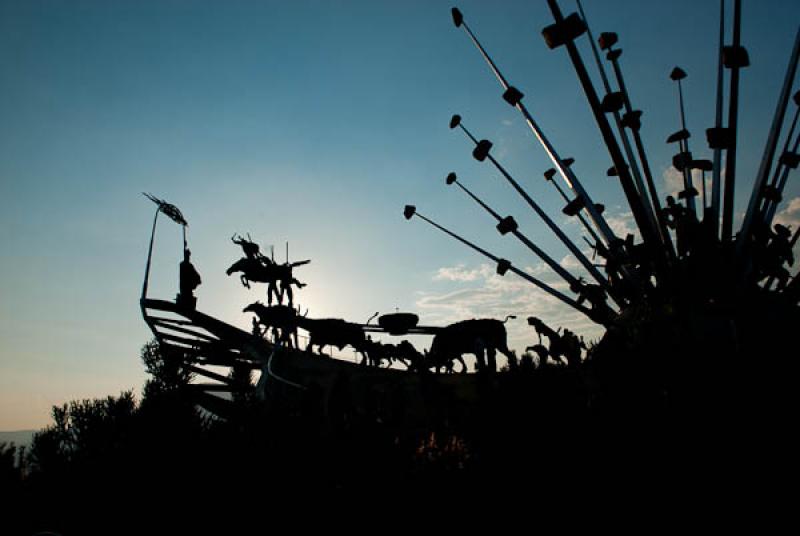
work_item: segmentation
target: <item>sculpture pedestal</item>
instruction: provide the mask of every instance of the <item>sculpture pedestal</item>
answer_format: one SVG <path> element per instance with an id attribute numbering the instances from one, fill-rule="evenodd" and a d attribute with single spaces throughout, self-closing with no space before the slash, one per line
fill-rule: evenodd
<path id="1" fill-rule="evenodd" d="M 193 310 L 197 307 L 196 306 L 197 298 L 190 294 L 188 295 L 182 294 L 180 293 L 176 295 L 176 304 L 180 307 Z"/>

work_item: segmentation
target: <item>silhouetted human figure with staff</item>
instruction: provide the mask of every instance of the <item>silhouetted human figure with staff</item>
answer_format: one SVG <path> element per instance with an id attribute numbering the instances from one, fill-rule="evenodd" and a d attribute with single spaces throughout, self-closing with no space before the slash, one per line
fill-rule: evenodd
<path id="1" fill-rule="evenodd" d="M 194 289 L 201 284 L 201 277 L 190 261 L 191 252 L 188 248 L 184 248 L 184 258 L 179 267 L 179 294 L 177 295 L 176 302 L 179 306 L 190 309 L 194 309 L 196 305 L 196 298 L 193 294 Z"/>

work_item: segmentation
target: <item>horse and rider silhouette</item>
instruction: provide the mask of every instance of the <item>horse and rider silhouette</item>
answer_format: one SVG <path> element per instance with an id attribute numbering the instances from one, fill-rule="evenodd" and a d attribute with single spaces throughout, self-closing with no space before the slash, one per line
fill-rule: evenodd
<path id="1" fill-rule="evenodd" d="M 241 282 L 246 288 L 250 288 L 250 282 L 268 283 L 267 294 L 268 305 L 272 305 L 274 296 L 278 304 L 282 304 L 285 295 L 287 297 L 289 306 L 293 306 L 293 298 L 292 285 L 302 289 L 305 285 L 293 277 L 292 270 L 295 267 L 308 264 L 310 260 L 296 262 L 279 264 L 272 259 L 261 254 L 259 245 L 248 239 L 234 235 L 231 239 L 234 244 L 241 246 L 245 255 L 228 268 L 225 273 L 229 276 L 234 273 L 241 272 L 240 277 Z"/>

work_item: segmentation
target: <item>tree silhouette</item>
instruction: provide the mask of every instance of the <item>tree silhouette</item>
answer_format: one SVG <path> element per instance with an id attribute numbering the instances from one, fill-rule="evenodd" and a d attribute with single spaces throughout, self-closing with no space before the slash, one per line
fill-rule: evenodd
<path id="1" fill-rule="evenodd" d="M 18 487 L 22 479 L 23 466 L 25 447 L 18 447 L 13 443 L 0 442 L 0 486 L 7 487 L 11 489 Z"/>
<path id="2" fill-rule="evenodd" d="M 101 459 L 123 448 L 132 430 L 137 407 L 132 391 L 125 391 L 118 397 L 109 396 L 101 399 L 75 401 L 59 406 L 53 407 L 52 414 L 54 423 L 34 435 L 29 456 L 33 471 L 39 472 L 60 473 L 67 464 L 84 464 Z"/>
<path id="3" fill-rule="evenodd" d="M 170 348 L 162 347 L 156 339 L 152 339 L 141 348 L 140 355 L 147 373 L 152 376 L 146 381 L 143 391 L 143 404 L 147 403 L 151 398 L 178 391 L 187 385 L 191 380 L 193 375 L 187 366 L 189 359 L 189 352 L 180 352 Z"/>

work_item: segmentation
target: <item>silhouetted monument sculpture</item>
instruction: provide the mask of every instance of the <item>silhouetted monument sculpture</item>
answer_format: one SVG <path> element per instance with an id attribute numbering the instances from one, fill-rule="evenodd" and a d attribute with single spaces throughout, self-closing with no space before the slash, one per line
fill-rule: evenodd
<path id="1" fill-rule="evenodd" d="M 740 234 L 732 235 L 735 178 L 739 70 L 750 65 L 746 49 L 740 44 L 741 2 L 734 2 L 733 44 L 725 47 L 724 4 L 720 13 L 715 126 L 705 132 L 713 159 L 696 159 L 690 149 L 683 94 L 689 74 L 677 66 L 668 75 L 676 83 L 681 128 L 666 139 L 679 148 L 671 163 L 684 180 L 678 202 L 670 195 L 663 209 L 641 138 L 642 112 L 633 108 L 630 95 L 622 77 L 618 34 L 604 31 L 596 44 L 579 1 L 577 13 L 563 15 L 556 0 L 547 0 L 555 21 L 541 30 L 546 44 L 550 49 L 566 49 L 613 164 L 605 174 L 618 179 L 642 241 L 637 244 L 631 234 L 623 240 L 615 235 L 605 219 L 602 205 L 594 203 L 571 166 L 575 159 L 561 157 L 523 101 L 525 94 L 510 83 L 471 29 L 459 8 L 451 9 L 453 24 L 465 32 L 503 89 L 503 100 L 519 112 L 554 166 L 544 173 L 567 205 L 562 212 L 579 219 L 596 254 L 605 259 L 605 277 L 599 277 L 593 266 L 523 187 L 492 155 L 493 144 L 472 134 L 459 114 L 452 115 L 449 127 L 460 129 L 470 141 L 473 159 L 491 164 L 569 250 L 594 280 L 591 286 L 564 269 L 521 232 L 511 216 L 503 217 L 460 183 L 453 172 L 448 175 L 446 184 L 456 185 L 496 219 L 498 232 L 515 236 L 568 284 L 576 299 L 514 267 L 511 261 L 498 257 L 421 214 L 414 205 L 405 205 L 405 219 L 420 218 L 496 263 L 498 274 L 513 272 L 598 323 L 619 333 L 647 318 L 624 313 L 632 307 L 671 312 L 657 321 L 668 323 L 699 313 L 704 305 L 736 302 L 745 310 L 760 290 L 770 291 L 774 281 L 777 294 L 768 303 L 795 303 L 797 284 L 785 267 L 793 263 L 792 246 L 787 230 L 769 231 L 789 171 L 800 166 L 800 135 L 794 136 L 800 113 L 800 91 L 791 97 L 797 108 L 781 153 L 777 147 L 800 56 L 800 30 L 795 40 L 769 136 Z M 587 34 L 604 93 L 598 93 L 575 41 Z M 729 124 L 723 128 L 724 70 L 730 69 Z M 605 52 L 613 73 L 609 77 L 597 47 Z M 572 196 L 555 183 L 560 175 Z M 692 182 L 701 179 L 702 198 Z M 706 189 L 706 172 L 711 174 L 711 190 Z M 677 315 L 671 315 L 677 303 L 683 308 Z M 618 90 L 611 87 L 610 78 L 616 79 Z"/>
<path id="2" fill-rule="evenodd" d="M 192 293 L 201 283 L 201 277 L 190 261 L 191 253 L 189 249 L 184 249 L 184 256 L 183 260 L 180 264 L 179 271 L 179 293 L 176 298 L 176 303 L 180 306 L 192 309 L 196 308 L 196 298 Z"/>
<path id="3" fill-rule="evenodd" d="M 226 270 L 226 275 L 241 272 L 240 279 L 245 288 L 250 288 L 250 282 L 260 282 L 267 283 L 267 302 L 271 307 L 274 297 L 278 305 L 283 303 L 284 294 L 288 299 L 289 308 L 293 306 L 293 296 L 292 285 L 302 288 L 306 286 L 293 277 L 292 268 L 308 264 L 310 260 L 301 261 L 290 263 L 278 264 L 272 259 L 261 254 L 259 245 L 248 238 L 247 240 L 240 236 L 234 235 L 230 240 L 235 244 L 241 246 L 245 256 L 237 261 Z"/>
<path id="4" fill-rule="evenodd" d="M 530 347 L 543 367 L 549 359 L 570 369 L 528 377 L 520 374 L 497 375 L 489 382 L 451 377 L 408 378 L 408 386 L 515 384 L 543 387 L 543 398 L 574 403 L 578 415 L 601 414 L 615 420 L 617 410 L 647 417 L 685 405 L 683 416 L 694 419 L 695 403 L 726 399 L 738 385 L 728 377 L 752 363 L 752 355 L 778 354 L 798 319 L 800 280 L 790 274 L 797 234 L 773 222 L 789 172 L 800 165 L 796 144 L 790 143 L 800 112 L 800 91 L 794 97 L 797 111 L 783 151 L 776 152 L 800 53 L 800 32 L 794 46 L 762 161 L 740 232 L 733 233 L 738 70 L 748 65 L 747 53 L 735 37 L 732 46 L 723 46 L 725 31 L 720 36 L 716 122 L 705 134 L 713 158 L 699 160 L 691 153 L 682 95 L 688 74 L 680 68 L 670 73 L 679 95 L 681 128 L 666 139 L 678 148 L 671 164 L 684 181 L 680 192 L 663 200 L 655 186 L 640 134 L 644 114 L 633 107 L 622 75 L 617 34 L 604 31 L 597 43 L 611 66 L 618 90 L 612 86 L 582 10 L 564 17 L 556 0 L 547 0 L 554 20 L 541 32 L 548 47 L 567 51 L 612 164 L 605 174 L 619 184 L 635 224 L 635 232 L 617 235 L 609 224 L 609 210 L 592 199 L 578 175 L 573 158 L 562 158 L 523 101 L 525 95 L 505 78 L 457 9 L 452 10 L 453 22 L 468 35 L 502 87 L 503 100 L 519 112 L 552 163 L 544 175 L 565 202 L 562 214 L 577 220 L 595 254 L 587 254 L 557 221 L 544 212 L 545 201 L 535 198 L 497 159 L 491 141 L 477 138 L 458 114 L 451 115 L 450 126 L 465 135 L 473 159 L 489 165 L 556 237 L 577 263 L 568 264 L 546 253 L 534 233 L 524 234 L 514 217 L 501 214 L 468 189 L 454 173 L 448 173 L 444 183 L 474 200 L 502 236 L 513 236 L 557 277 L 550 279 L 496 255 L 426 217 L 413 205 L 404 206 L 404 218 L 423 220 L 493 262 L 499 277 L 511 272 L 607 330 L 602 339 L 587 350 L 581 338 L 567 328 L 553 329 L 533 315 L 527 321 L 536 330 L 540 343 Z M 267 305 L 256 302 L 243 310 L 254 313 L 252 335 L 185 307 L 176 312 L 186 318 L 177 321 L 151 315 L 147 309 L 175 312 L 174 304 L 142 299 L 143 314 L 161 342 L 200 348 L 205 364 L 247 361 L 262 368 L 261 388 L 285 370 L 292 372 L 278 382 L 297 390 L 328 374 L 344 392 L 352 388 L 352 377 L 380 379 L 399 375 L 379 368 L 403 362 L 410 371 L 453 371 L 456 360 L 467 373 L 464 354 L 475 354 L 478 372 L 495 372 L 497 351 L 507 356 L 510 370 L 518 367 L 514 353 L 508 348 L 505 322 L 493 319 L 464 320 L 441 328 L 417 326 L 419 318 L 411 313 L 384 315 L 374 327 L 332 318 L 314 319 L 298 315 L 293 306 L 293 290 L 305 286 L 292 275 L 292 269 L 310 261 L 277 263 L 249 237 L 233 236 L 231 241 L 242 249 L 242 257 L 227 270 L 228 275 L 237 272 L 245 288 L 252 282 L 267 283 Z M 434 335 L 429 351 L 422 353 L 406 340 L 396 344 L 375 340 L 366 333 Z M 351 347 L 362 355 L 362 366 L 314 358 L 328 346 Z M 601 76 L 592 78 L 588 73 L 575 41 L 587 33 Z M 175 221 L 185 226 L 177 208 L 151 197 Z M 760 369 L 762 393 L 768 392 L 777 375 Z M 723 68 L 731 69 L 731 98 L 723 99 Z M 302 353 L 297 350 L 297 328 L 308 332 L 309 340 Z M 181 277 L 179 304 L 195 290 Z M 741 15 L 739 1 L 735 0 L 734 35 L 738 35 Z M 722 103 L 729 103 L 729 121 L 723 128 Z M 711 188 L 706 189 L 705 174 L 711 173 Z M 702 178 L 700 191 L 692 182 Z M 530 354 L 525 367 L 532 368 Z"/>

